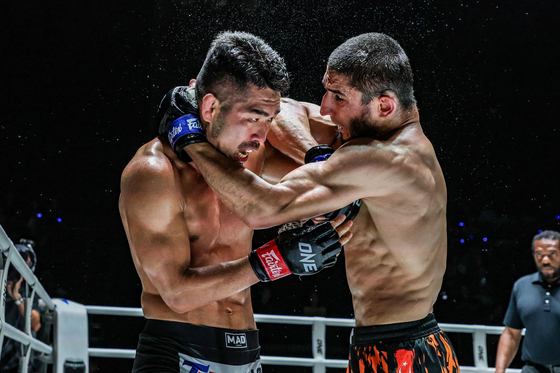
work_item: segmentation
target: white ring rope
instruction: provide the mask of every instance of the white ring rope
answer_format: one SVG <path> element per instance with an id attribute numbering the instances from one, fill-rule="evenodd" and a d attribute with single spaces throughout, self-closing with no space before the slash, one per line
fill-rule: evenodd
<path id="1" fill-rule="evenodd" d="M 38 295 L 45 305 L 47 310 L 42 310 L 42 316 L 50 322 L 56 306 L 39 281 L 27 265 L 14 245 L 0 225 L 0 251 L 8 256 L 0 268 L 0 277 L 2 281 L 2 297 L 0 297 L 0 353 L 4 336 L 16 340 L 26 347 L 26 354 L 22 357 L 26 363 L 29 359 L 32 350 L 43 353 L 43 361 L 53 364 L 52 357 L 57 355 L 51 346 L 31 336 L 30 327 L 31 307 L 34 296 Z M 300 325 L 312 326 L 312 358 L 261 356 L 262 364 L 313 367 L 314 372 L 325 372 L 326 367 L 346 369 L 347 360 L 333 359 L 327 359 L 325 355 L 326 345 L 325 326 L 344 327 L 355 327 L 355 320 L 340 318 L 309 317 L 255 314 L 255 322 L 260 323 L 266 323 Z M 21 274 L 32 291 L 31 295 L 26 303 L 25 318 L 25 333 L 5 322 L 5 299 L 7 275 L 10 263 Z M 475 361 L 475 366 L 460 366 L 461 371 L 465 373 L 485 373 L 494 372 L 493 368 L 488 367 L 488 362 L 486 340 L 487 335 L 500 335 L 505 327 L 478 325 L 452 324 L 440 324 L 441 329 L 446 332 L 471 334 L 473 338 L 473 350 Z M 96 306 L 78 306 L 88 314 L 115 316 L 143 317 L 142 308 Z M 85 345 L 89 357 L 121 358 L 134 359 L 136 350 L 130 349 L 102 348 L 92 348 Z M 22 364 L 20 373 L 27 373 L 27 364 Z M 508 369 L 508 372 L 519 373 L 520 369 Z M 83 316 L 86 324 L 85 332 L 87 333 L 87 316 Z M 58 307 L 56 312 L 60 312 Z"/>

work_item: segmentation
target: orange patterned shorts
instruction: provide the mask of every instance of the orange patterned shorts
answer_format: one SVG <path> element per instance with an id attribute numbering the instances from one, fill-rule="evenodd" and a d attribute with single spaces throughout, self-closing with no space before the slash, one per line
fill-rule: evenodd
<path id="1" fill-rule="evenodd" d="M 437 373 L 460 373 L 459 367 L 456 356 L 450 341 L 444 332 L 440 330 L 434 317 L 431 313 L 427 318 L 415 322 L 367 327 L 354 328 L 350 350 L 349 362 L 347 373 Z"/>

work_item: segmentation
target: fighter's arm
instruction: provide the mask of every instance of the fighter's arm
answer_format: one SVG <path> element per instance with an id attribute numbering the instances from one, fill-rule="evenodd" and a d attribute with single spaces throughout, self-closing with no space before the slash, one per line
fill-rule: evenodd
<path id="1" fill-rule="evenodd" d="M 498 348 L 497 353 L 496 360 L 495 373 L 503 373 L 508 368 L 516 354 L 521 340 L 521 336 L 522 330 L 513 328 L 506 326 L 499 340 Z"/>
<path id="2" fill-rule="evenodd" d="M 336 137 L 336 126 L 330 121 L 330 117 L 319 115 L 320 107 L 310 103 L 296 101 L 288 98 L 282 98 L 281 105 L 281 111 L 272 123 L 270 130 L 267 136 L 268 142 L 275 148 L 298 163 L 298 165 L 302 165 L 307 151 L 311 148 L 319 144 L 324 144 L 332 146 L 337 142 Z"/>
<path id="3" fill-rule="evenodd" d="M 178 313 L 184 313 L 232 295 L 250 286 L 258 281 L 246 257 L 217 265 L 197 268 L 191 267 L 191 252 L 188 229 L 183 216 L 185 206 L 181 207 L 181 199 L 175 181 L 171 165 L 164 160 L 151 156 L 147 161 L 129 165 L 123 175 L 121 186 L 121 198 L 120 207 L 123 218 L 128 226 L 128 233 L 135 260 L 169 308 Z"/>
<path id="4" fill-rule="evenodd" d="M 211 187 L 226 206 L 237 214 L 251 227 L 262 228 L 279 224 L 283 222 L 308 218 L 343 207 L 358 199 L 395 193 L 395 185 L 399 185 L 401 190 L 409 187 L 413 188 L 417 177 L 414 173 L 414 166 L 408 162 L 408 157 L 398 149 L 386 147 L 369 139 L 357 139 L 338 150 L 326 161 L 308 164 L 300 167 L 287 175 L 277 185 L 271 185 L 221 154 L 208 144 L 194 144 L 185 148 Z"/>

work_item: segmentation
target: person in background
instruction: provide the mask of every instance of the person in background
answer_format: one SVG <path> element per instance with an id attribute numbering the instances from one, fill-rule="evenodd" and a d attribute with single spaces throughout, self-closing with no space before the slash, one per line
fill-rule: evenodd
<path id="1" fill-rule="evenodd" d="M 525 364 L 522 369 L 522 373 L 560 373 L 560 233 L 555 231 L 547 230 L 534 236 L 532 242 L 532 248 L 533 258 L 537 267 L 537 272 L 522 277 L 516 281 L 513 287 L 508 308 L 504 320 L 505 329 L 500 337 L 496 359 L 495 373 L 504 373 L 511 363 L 518 350 L 522 336 L 522 329 L 526 328 L 521 357 Z"/>
<path id="2" fill-rule="evenodd" d="M 10 267 L 6 287 L 6 294 L 5 321 L 9 324 L 23 331 L 25 327 L 25 310 L 28 300 L 25 293 L 25 284 L 23 278 L 14 267 Z M 10 338 L 4 337 L 0 362 L 0 372 L 7 373 L 18 373 L 20 357 L 22 356 L 22 348 L 20 343 Z M 36 266 L 36 257 L 34 249 L 35 244 L 32 240 L 21 239 L 19 244 L 15 244 L 15 246 L 31 270 L 34 271 Z M 38 303 L 38 297 L 34 297 L 31 312 L 31 331 L 35 333 L 41 328 L 41 320 Z M 29 372 L 33 372 L 32 367 L 32 361 L 30 361 Z"/>

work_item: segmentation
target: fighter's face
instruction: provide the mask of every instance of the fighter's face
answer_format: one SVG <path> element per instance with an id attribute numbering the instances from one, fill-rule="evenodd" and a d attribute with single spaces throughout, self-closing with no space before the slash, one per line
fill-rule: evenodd
<path id="1" fill-rule="evenodd" d="M 327 69 L 323 79 L 323 84 L 326 90 L 321 103 L 321 115 L 329 115 L 331 119 L 338 127 L 343 141 L 358 137 L 371 136 L 373 127 L 377 124 L 372 117 L 370 110 L 371 106 L 362 104 L 362 93 L 350 85 L 347 77 L 332 70 Z"/>
<path id="2" fill-rule="evenodd" d="M 260 89 L 252 84 L 247 90 L 232 93 L 240 96 L 226 102 L 219 108 L 216 119 L 211 125 L 210 130 L 207 134 L 209 141 L 225 155 L 241 163 L 247 162 L 250 152 L 256 151 L 265 140 L 272 121 L 280 111 L 280 94 L 270 88 Z"/>
<path id="3" fill-rule="evenodd" d="M 534 256 L 535 262 L 542 277 L 549 282 L 553 282 L 560 278 L 560 241 L 551 239 L 541 239 L 534 242 Z"/>

